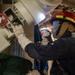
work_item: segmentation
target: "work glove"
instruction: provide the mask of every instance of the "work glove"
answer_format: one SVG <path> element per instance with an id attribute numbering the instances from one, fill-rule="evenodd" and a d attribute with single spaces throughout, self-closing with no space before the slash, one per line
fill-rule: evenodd
<path id="1" fill-rule="evenodd" d="M 31 41 L 25 36 L 23 27 L 21 26 L 23 25 L 15 25 L 17 26 L 12 26 L 13 31 L 15 35 L 18 40 L 19 43 L 23 49 L 24 50 L 27 44 L 31 43 L 33 41 Z"/>

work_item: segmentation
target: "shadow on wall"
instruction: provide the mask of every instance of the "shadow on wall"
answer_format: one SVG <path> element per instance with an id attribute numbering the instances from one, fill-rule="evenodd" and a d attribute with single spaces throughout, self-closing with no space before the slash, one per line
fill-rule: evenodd
<path id="1" fill-rule="evenodd" d="M 10 4 L 0 4 L 0 11 L 2 12 L 6 10 L 8 8 L 13 6 Z"/>

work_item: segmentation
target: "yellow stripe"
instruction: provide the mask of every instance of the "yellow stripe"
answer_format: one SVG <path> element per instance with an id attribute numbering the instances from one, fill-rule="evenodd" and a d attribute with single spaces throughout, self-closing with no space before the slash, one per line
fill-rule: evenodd
<path id="1" fill-rule="evenodd" d="M 70 21 L 74 23 L 75 23 L 75 22 L 72 18 L 66 17 L 65 18 L 65 19 Z M 63 16 L 59 15 L 57 15 L 56 18 L 63 18 Z"/>
<path id="2" fill-rule="evenodd" d="M 72 18 L 66 17 L 66 19 L 73 22 L 74 24 L 75 22 Z"/>
<path id="3" fill-rule="evenodd" d="M 63 18 L 63 16 L 59 15 L 57 15 L 56 18 Z"/>

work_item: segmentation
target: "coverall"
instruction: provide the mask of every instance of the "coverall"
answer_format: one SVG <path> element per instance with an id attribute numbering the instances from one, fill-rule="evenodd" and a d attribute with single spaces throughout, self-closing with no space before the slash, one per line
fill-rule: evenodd
<path id="1" fill-rule="evenodd" d="M 53 44 L 49 44 L 45 46 L 43 44 L 40 48 L 39 44 L 35 43 L 31 43 L 29 44 L 25 47 L 25 51 L 29 54 L 29 56 L 35 59 L 46 60 L 57 60 L 59 63 L 60 67 L 70 75 L 75 75 L 75 37 L 74 36 L 70 36 L 68 37 L 64 37 L 57 39 L 59 40 L 54 41 L 54 43 Z M 59 71 L 59 69 L 57 69 L 56 72 L 57 73 L 53 75 L 56 75 Z M 63 72 L 62 73 L 63 75 Z"/>

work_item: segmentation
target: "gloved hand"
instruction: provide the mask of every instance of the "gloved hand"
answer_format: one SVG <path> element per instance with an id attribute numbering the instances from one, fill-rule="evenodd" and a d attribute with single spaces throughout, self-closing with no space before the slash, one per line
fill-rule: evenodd
<path id="1" fill-rule="evenodd" d="M 24 51 L 25 46 L 30 43 L 33 42 L 26 38 L 26 37 L 24 33 L 24 29 L 23 29 L 22 25 L 15 25 L 17 26 L 12 26 L 13 31 L 15 35 L 18 40 L 19 43 L 23 49 Z"/>

